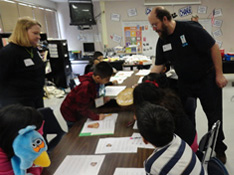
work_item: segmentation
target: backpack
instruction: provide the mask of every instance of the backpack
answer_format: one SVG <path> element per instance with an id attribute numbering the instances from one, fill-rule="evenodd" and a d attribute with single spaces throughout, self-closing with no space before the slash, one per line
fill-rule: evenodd
<path id="1" fill-rule="evenodd" d="M 212 157 L 208 162 L 207 171 L 208 171 L 208 175 L 229 175 L 229 174 L 226 168 L 222 162 L 217 158 L 216 157 Z"/>

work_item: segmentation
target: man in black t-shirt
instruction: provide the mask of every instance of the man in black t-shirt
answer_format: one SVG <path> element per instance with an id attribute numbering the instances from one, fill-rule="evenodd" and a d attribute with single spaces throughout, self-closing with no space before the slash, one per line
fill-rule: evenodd
<path id="1" fill-rule="evenodd" d="M 222 88 L 227 85 L 227 81 L 223 74 L 222 67 L 222 61 L 218 45 L 216 44 L 214 39 L 196 22 L 190 21 L 174 21 L 171 16 L 169 11 L 168 11 L 162 7 L 155 7 L 148 16 L 148 19 L 153 28 L 159 35 L 159 37 L 156 48 L 156 58 L 155 65 L 151 71 L 154 72 L 159 73 L 163 70 L 165 63 L 169 62 L 173 65 L 178 76 L 178 85 L 181 98 L 183 104 L 186 104 L 187 99 L 190 97 L 200 99 L 203 109 L 207 116 L 209 129 L 211 129 L 212 125 L 218 120 L 222 121 Z M 225 151 L 228 147 L 223 143 L 224 137 L 223 130 L 221 125 L 215 150 L 217 157 L 224 163 L 226 163 L 226 158 Z"/>

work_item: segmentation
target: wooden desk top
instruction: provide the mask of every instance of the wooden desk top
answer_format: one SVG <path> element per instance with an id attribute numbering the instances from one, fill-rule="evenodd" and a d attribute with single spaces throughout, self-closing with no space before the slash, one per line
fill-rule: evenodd
<path id="1" fill-rule="evenodd" d="M 66 135 L 62 138 L 60 142 L 53 151 L 50 155 L 51 163 L 50 167 L 44 169 L 42 175 L 52 175 L 56 170 L 62 162 L 67 155 L 94 155 L 95 153 L 96 147 L 100 138 L 113 137 L 127 137 L 131 136 L 134 131 L 132 127 L 127 127 L 128 123 L 133 120 L 133 112 L 128 109 L 124 110 L 120 110 L 117 121 L 116 122 L 115 131 L 114 135 L 87 136 L 83 137 L 79 137 L 79 134 L 83 126 L 83 124 L 86 120 L 86 117 L 77 122 Z M 139 167 L 143 168 L 143 163 L 146 158 L 153 152 L 153 149 L 138 149 L 138 153 L 115 153 L 105 154 L 106 156 L 99 172 L 99 175 L 113 175 L 115 168 L 120 167 Z M 139 78 L 134 75 L 132 77 L 127 79 L 123 84 L 127 85 L 129 87 L 138 81 Z"/>

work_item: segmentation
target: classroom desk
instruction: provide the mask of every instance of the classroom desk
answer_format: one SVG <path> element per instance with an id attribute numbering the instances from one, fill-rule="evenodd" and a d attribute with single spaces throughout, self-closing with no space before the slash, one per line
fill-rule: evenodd
<path id="1" fill-rule="evenodd" d="M 234 73 L 234 61 L 223 61 L 223 73 Z"/>
<path id="2" fill-rule="evenodd" d="M 130 70 L 133 70 L 134 67 L 137 67 L 138 71 L 140 69 L 149 69 L 152 64 L 143 65 L 141 64 L 123 64 L 123 67 L 130 67 Z"/>
<path id="3" fill-rule="evenodd" d="M 77 122 L 65 136 L 61 140 L 59 144 L 58 144 L 50 155 L 51 163 L 50 167 L 44 169 L 42 175 L 52 175 L 56 170 L 62 162 L 67 155 L 94 155 L 97 144 L 100 138 L 113 137 L 127 137 L 131 136 L 134 131 L 132 127 L 127 127 L 128 123 L 133 120 L 133 113 L 131 108 L 119 108 L 119 113 L 118 118 L 116 122 L 115 131 L 114 135 L 89 136 L 83 137 L 78 136 L 82 128 L 83 124 L 86 120 L 86 117 Z M 112 175 L 117 167 L 143 167 L 143 163 L 146 158 L 153 152 L 153 149 L 138 149 L 138 153 L 114 153 L 106 154 L 106 156 L 99 172 L 99 175 Z M 135 76 L 135 72 L 132 77 L 125 80 L 123 84 L 129 87 L 136 83 L 140 77 Z M 106 111 L 110 112 L 111 108 L 107 106 Z M 105 110 L 105 106 L 104 108 L 99 108 L 104 112 Z M 116 109 L 115 107 L 111 109 Z"/>

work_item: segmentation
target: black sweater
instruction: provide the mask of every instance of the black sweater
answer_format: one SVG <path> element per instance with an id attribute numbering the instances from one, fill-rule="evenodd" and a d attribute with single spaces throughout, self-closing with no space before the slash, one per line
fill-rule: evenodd
<path id="1" fill-rule="evenodd" d="M 44 64 L 36 48 L 27 48 L 11 43 L 0 50 L 0 102 L 5 99 L 12 98 L 23 98 L 38 97 L 43 96 L 43 91 L 44 79 L 45 73 Z M 29 53 L 33 50 L 33 54 Z"/>

